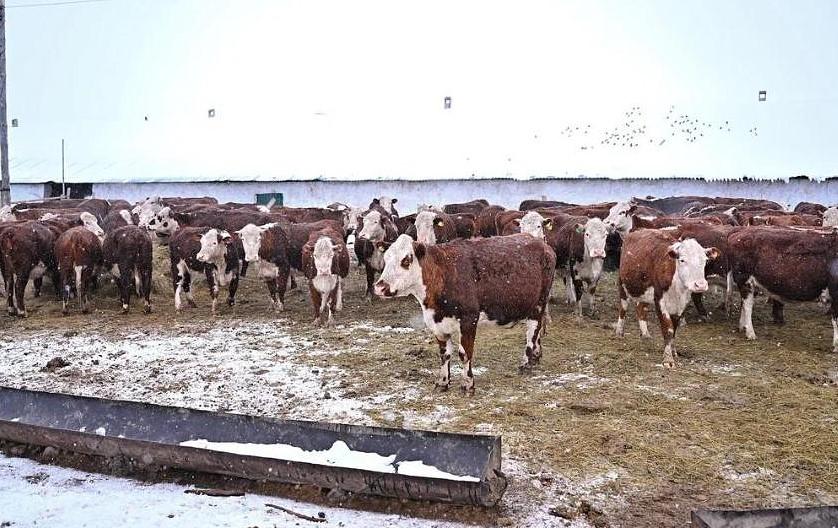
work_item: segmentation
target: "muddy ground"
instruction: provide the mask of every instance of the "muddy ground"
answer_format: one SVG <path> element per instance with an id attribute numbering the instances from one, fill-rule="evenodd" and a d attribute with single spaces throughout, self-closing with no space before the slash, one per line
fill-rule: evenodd
<path id="1" fill-rule="evenodd" d="M 544 342 L 545 358 L 531 374 L 519 375 L 516 367 L 523 348 L 524 326 L 506 329 L 483 325 L 478 331 L 475 360 L 476 395 L 465 398 L 453 383 L 450 392 L 436 391 L 437 346 L 422 326 L 418 306 L 412 298 L 369 303 L 362 297 L 363 279 L 354 267 L 346 288 L 345 307 L 333 329 L 314 328 L 305 287 L 288 294 L 285 313 L 271 313 L 264 284 L 249 276 L 240 287 L 237 306 L 211 317 L 205 283 L 196 283 L 198 307 L 176 314 L 163 268 L 156 269 L 154 313 L 146 316 L 137 304 L 123 317 L 113 284 L 104 283 L 94 298 L 94 313 L 64 316 L 48 285 L 44 298 L 28 297 L 29 319 L 0 318 L 0 384 L 5 385 L 262 415 L 503 435 L 504 468 L 511 476 L 511 485 L 499 507 L 490 511 L 422 504 L 397 506 L 415 515 L 483 524 L 526 526 L 567 525 L 571 517 L 575 526 L 684 526 L 693 508 L 744 508 L 838 503 L 838 356 L 831 351 L 831 325 L 822 305 L 787 306 L 785 327 L 772 324 L 769 307 L 759 302 L 755 311 L 756 342 L 749 342 L 722 313 L 714 313 L 708 322 L 699 322 L 692 308 L 687 311 L 688 324 L 678 335 L 680 357 L 676 370 L 663 369 L 660 332 L 653 323 L 653 340 L 642 340 L 630 314 L 625 339 L 616 338 L 611 327 L 615 317 L 614 273 L 609 273 L 597 294 L 597 314 L 578 319 L 562 301 L 552 305 L 552 323 Z M 42 371 L 49 359 L 62 356 L 70 366 Z M 711 293 L 707 306 L 718 306 L 722 296 Z M 560 278 L 553 291 L 558 299 L 564 294 Z"/>

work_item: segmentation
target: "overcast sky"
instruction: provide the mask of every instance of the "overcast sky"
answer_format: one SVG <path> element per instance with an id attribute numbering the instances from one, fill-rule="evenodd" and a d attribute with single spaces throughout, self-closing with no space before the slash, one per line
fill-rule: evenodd
<path id="1" fill-rule="evenodd" d="M 780 177 L 802 174 L 823 177 L 838 174 L 838 1 L 507 1 L 446 1 L 110 0 L 65 6 L 12 7 L 50 0 L 9 0 L 7 27 L 9 119 L 18 118 L 21 126 L 9 130 L 13 174 L 60 174 L 60 139 L 66 138 L 71 178 L 259 177 L 296 178 L 463 177 L 631 176 Z M 767 102 L 758 102 L 758 90 L 767 90 Z M 445 96 L 452 97 L 452 108 L 442 108 Z"/>

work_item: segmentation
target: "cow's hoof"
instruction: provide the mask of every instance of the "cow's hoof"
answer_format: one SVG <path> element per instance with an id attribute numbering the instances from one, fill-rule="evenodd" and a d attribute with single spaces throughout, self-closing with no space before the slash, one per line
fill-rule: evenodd
<path id="1" fill-rule="evenodd" d="M 641 338 L 646 339 L 652 340 L 652 337 L 650 333 L 644 333 L 646 334 L 641 334 Z"/>
<path id="2" fill-rule="evenodd" d="M 461 393 L 466 396 L 473 396 L 474 394 L 474 387 L 473 385 L 469 386 L 465 384 L 461 384 L 460 389 Z"/>
<path id="3" fill-rule="evenodd" d="M 69 311 L 65 309 L 63 310 L 62 311 L 62 316 L 67 316 L 69 315 Z"/>
<path id="4" fill-rule="evenodd" d="M 195 301 L 193 300 L 188 300 L 187 302 L 189 307 L 192 308 L 197 308 L 197 305 Z"/>
<path id="5" fill-rule="evenodd" d="M 674 359 L 670 358 L 669 359 L 665 359 L 663 362 L 663 367 L 668 369 L 672 369 L 675 368 L 675 363 Z"/>
<path id="6" fill-rule="evenodd" d="M 90 309 L 88 308 L 84 308 L 81 310 L 83 314 L 88 314 L 90 313 Z"/>
<path id="7" fill-rule="evenodd" d="M 149 305 L 144 308 L 144 313 L 148 315 L 149 314 L 151 314 L 153 310 L 151 305 Z"/>
<path id="8" fill-rule="evenodd" d="M 228 299 L 227 303 L 229 307 L 234 307 L 235 305 L 235 300 L 233 299 Z"/>
<path id="9" fill-rule="evenodd" d="M 440 392 L 445 392 L 449 390 L 449 386 L 450 386 L 449 382 L 436 382 L 435 387 L 435 389 L 439 391 Z"/>
<path id="10" fill-rule="evenodd" d="M 519 366 L 518 371 L 519 375 L 523 375 L 528 373 L 531 371 L 532 367 L 532 363 L 527 363 L 527 364 Z"/>
<path id="11" fill-rule="evenodd" d="M 127 315 L 129 314 L 129 310 L 127 308 L 123 308 L 121 311 L 122 316 L 123 315 Z"/>

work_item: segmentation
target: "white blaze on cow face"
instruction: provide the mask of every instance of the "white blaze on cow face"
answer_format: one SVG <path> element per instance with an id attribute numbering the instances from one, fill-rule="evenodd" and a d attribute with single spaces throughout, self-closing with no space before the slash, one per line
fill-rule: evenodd
<path id="1" fill-rule="evenodd" d="M 543 240 L 545 239 L 545 235 L 544 231 L 546 219 L 536 211 L 530 211 L 522 217 L 519 224 L 521 233 L 526 233 Z"/>
<path id="2" fill-rule="evenodd" d="M 690 238 L 676 243 L 670 246 L 669 256 L 675 259 L 675 271 L 672 281 L 694 293 L 699 293 L 707 291 L 708 283 L 705 277 L 705 266 L 708 259 L 714 259 L 718 257 L 718 250 L 714 248 L 705 249 L 694 239 Z"/>
<path id="3" fill-rule="evenodd" d="M 164 207 L 157 212 L 152 219 L 148 221 L 147 228 L 155 232 L 158 237 L 162 238 L 170 236 L 179 228 L 179 224 L 171 215 L 171 209 L 168 207 Z"/>
<path id="4" fill-rule="evenodd" d="M 383 196 L 378 199 L 378 203 L 382 208 L 393 216 L 397 216 L 396 209 L 395 211 L 394 204 L 398 201 L 396 198 L 386 197 L 388 196 Z"/>
<path id="5" fill-rule="evenodd" d="M 358 236 L 369 240 L 375 242 L 384 240 L 386 233 L 383 223 L 384 220 L 380 211 L 372 210 L 363 217 L 363 221 L 362 228 Z"/>
<path id="6" fill-rule="evenodd" d="M 416 229 L 417 239 L 418 242 L 428 245 L 432 245 L 436 244 L 436 237 L 434 227 L 439 223 L 443 222 L 443 220 L 437 216 L 437 213 L 432 211 L 424 211 L 417 214 L 414 224 Z"/>
<path id="7" fill-rule="evenodd" d="M 125 209 L 123 209 L 119 211 L 119 215 L 125 220 L 128 225 L 133 225 L 133 219 L 130 212 Z"/>
<path id="8" fill-rule="evenodd" d="M 408 235 L 402 234 L 397 239 L 387 250 L 384 254 L 384 260 L 385 264 L 380 279 L 375 286 L 375 294 L 384 297 L 404 296 L 412 294 L 422 302 L 425 296 L 425 288 L 423 280 L 421 267 L 415 252 L 413 239 Z"/>
<path id="9" fill-rule="evenodd" d="M 235 232 L 241 237 L 246 262 L 255 262 L 260 259 L 259 254 L 261 244 L 262 234 L 269 229 L 275 226 L 275 223 L 258 226 L 250 223 L 240 230 Z"/>
<path id="10" fill-rule="evenodd" d="M 231 241 L 231 236 L 227 231 L 219 230 L 212 228 L 200 238 L 201 248 L 196 257 L 200 262 L 214 262 L 222 259 L 226 256 L 227 246 L 227 242 Z"/>
<path id="11" fill-rule="evenodd" d="M 838 227 L 838 207 L 834 206 L 830 207 L 824 211 L 822 225 L 825 227 Z"/>
<path id="12" fill-rule="evenodd" d="M 340 249 L 340 246 L 335 246 L 330 238 L 322 235 L 315 244 L 313 252 L 313 256 L 314 264 L 316 269 L 317 275 L 331 275 L 333 258 Z"/>
<path id="13" fill-rule="evenodd" d="M 605 249 L 608 232 L 607 228 L 604 222 L 598 218 L 590 218 L 584 226 L 584 243 L 586 256 L 592 259 L 601 258 L 605 258 Z"/>
<path id="14" fill-rule="evenodd" d="M 609 215 L 605 218 L 604 223 L 607 228 L 609 233 L 614 232 L 624 235 L 631 231 L 632 225 L 631 213 L 636 207 L 629 202 L 617 202 L 609 211 Z"/>

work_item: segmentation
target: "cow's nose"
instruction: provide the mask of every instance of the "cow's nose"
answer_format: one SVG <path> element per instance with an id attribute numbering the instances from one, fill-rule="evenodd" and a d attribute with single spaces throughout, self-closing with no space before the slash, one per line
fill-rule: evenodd
<path id="1" fill-rule="evenodd" d="M 244 259 L 248 262 L 254 262 L 258 260 L 259 260 L 257 255 L 255 258 L 254 256 L 248 256 Z"/>
<path id="2" fill-rule="evenodd" d="M 696 281 L 693 286 L 693 290 L 698 293 L 699 293 L 707 291 L 708 287 L 708 282 L 705 280 L 699 280 L 701 281 Z"/>
<path id="3" fill-rule="evenodd" d="M 389 284 L 380 279 L 375 285 L 375 293 L 380 296 L 384 296 L 386 297 L 393 296 L 393 292 L 390 289 Z"/>

